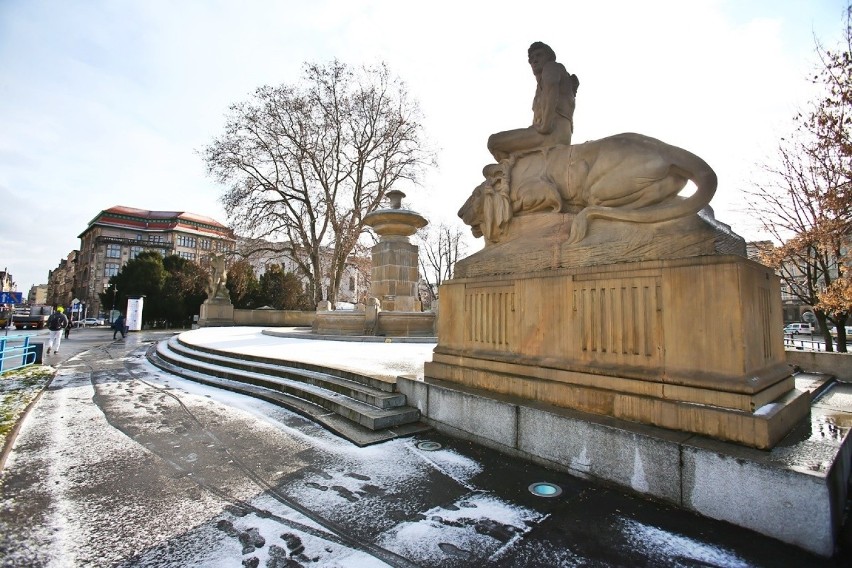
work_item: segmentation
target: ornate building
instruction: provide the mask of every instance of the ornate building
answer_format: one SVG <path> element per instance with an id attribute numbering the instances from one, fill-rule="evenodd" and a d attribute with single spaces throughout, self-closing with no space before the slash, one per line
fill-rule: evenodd
<path id="1" fill-rule="evenodd" d="M 46 297 L 46 303 L 57 306 L 58 305 L 70 307 L 74 298 L 75 270 L 79 254 L 76 250 L 69 253 L 66 259 L 62 259 L 57 267 L 49 272 Z"/>
<path id="2" fill-rule="evenodd" d="M 99 296 L 109 287 L 109 278 L 117 274 L 127 262 L 147 250 L 154 250 L 165 256 L 174 254 L 206 266 L 209 253 L 232 251 L 235 245 L 234 233 L 228 227 L 211 218 L 187 212 L 161 211 L 151 211 L 122 206 L 115 206 L 100 212 L 80 235 L 80 248 L 75 274 L 74 297 L 84 303 L 88 316 L 104 313 L 110 306 L 101 306 Z"/>
<path id="3" fill-rule="evenodd" d="M 784 323 L 801 322 L 813 316 L 813 307 L 803 303 L 794 292 L 795 287 L 802 289 L 806 288 L 807 277 L 802 269 L 793 262 L 786 262 L 782 270 L 776 270 L 776 274 L 780 275 L 781 298 L 783 318 Z M 773 250 L 774 246 L 770 240 L 747 242 L 747 252 L 749 259 L 763 263 L 763 255 Z M 832 277 L 837 278 L 837 270 L 836 265 L 833 269 Z"/>
<path id="4" fill-rule="evenodd" d="M 0 292 L 17 292 L 17 286 L 13 279 L 12 275 L 8 271 L 8 269 L 3 269 L 5 270 L 0 271 Z"/>
<path id="5" fill-rule="evenodd" d="M 31 286 L 30 290 L 27 297 L 27 303 L 31 305 L 34 304 L 45 304 L 47 301 L 47 294 L 48 286 L 45 284 Z"/>
<path id="6" fill-rule="evenodd" d="M 285 272 L 290 272 L 300 276 L 304 290 L 308 290 L 308 279 L 300 274 L 297 262 L 294 258 L 303 249 L 288 242 L 276 243 L 259 239 L 248 239 L 238 236 L 237 241 L 238 257 L 246 258 L 252 266 L 256 277 L 260 277 L 272 265 L 280 265 Z M 338 303 L 365 303 L 370 287 L 370 272 L 371 260 L 369 256 L 351 254 L 347 259 L 337 296 L 334 300 Z M 324 250 L 321 255 L 322 271 L 326 275 L 323 279 L 323 297 L 330 300 L 328 294 L 331 251 Z M 307 255 L 301 254 L 303 259 Z"/>

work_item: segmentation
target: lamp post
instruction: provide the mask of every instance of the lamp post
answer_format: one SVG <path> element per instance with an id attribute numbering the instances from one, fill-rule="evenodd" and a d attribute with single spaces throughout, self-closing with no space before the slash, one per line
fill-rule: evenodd
<path id="1" fill-rule="evenodd" d="M 110 314 L 110 323 L 112 323 L 112 319 L 114 316 L 116 297 L 118 289 L 117 288 L 114 284 L 110 285 L 112 289 L 112 306 Z"/>

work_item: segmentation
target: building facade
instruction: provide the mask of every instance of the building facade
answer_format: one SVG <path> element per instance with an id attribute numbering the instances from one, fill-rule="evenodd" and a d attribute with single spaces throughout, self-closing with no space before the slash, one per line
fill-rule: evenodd
<path id="1" fill-rule="evenodd" d="M 258 239 L 249 239 L 238 237 L 237 248 L 240 257 L 247 259 L 251 265 L 256 277 L 263 275 L 270 265 L 280 265 L 283 271 L 294 273 L 299 277 L 306 293 L 308 289 L 308 278 L 301 274 L 294 256 L 302 248 L 285 243 L 275 243 Z M 369 256 L 351 254 L 347 259 L 335 303 L 365 303 L 370 290 L 370 274 L 371 260 Z M 332 300 L 328 296 L 330 281 L 331 251 L 321 253 L 321 269 L 324 276 L 322 282 L 324 299 Z"/>
<path id="2" fill-rule="evenodd" d="M 47 303 L 47 296 L 48 286 L 45 284 L 31 286 L 30 290 L 27 297 L 27 303 L 31 305 L 35 304 L 42 305 Z"/>
<path id="3" fill-rule="evenodd" d="M 0 271 L 0 292 L 17 292 L 17 286 L 13 279 L 12 275 L 8 271 L 8 269 L 4 269 L 3 271 Z"/>
<path id="4" fill-rule="evenodd" d="M 102 314 L 111 306 L 101 306 L 99 295 L 108 288 L 110 277 L 116 275 L 126 263 L 144 251 L 152 250 L 166 256 L 174 254 L 207 267 L 211 254 L 232 252 L 235 246 L 234 234 L 228 227 L 211 218 L 187 212 L 161 211 L 151 211 L 122 206 L 115 206 L 100 212 L 80 235 L 80 251 L 77 259 L 74 283 L 74 297 L 84 303 L 87 316 Z"/>
<path id="5" fill-rule="evenodd" d="M 60 306 L 70 307 L 74 298 L 75 286 L 75 276 L 77 261 L 80 252 L 75 250 L 68 254 L 67 259 L 62 259 L 57 267 L 49 272 L 48 277 L 48 283 L 46 287 L 46 301 L 41 303 L 47 303 L 55 306 L 62 305 Z"/>

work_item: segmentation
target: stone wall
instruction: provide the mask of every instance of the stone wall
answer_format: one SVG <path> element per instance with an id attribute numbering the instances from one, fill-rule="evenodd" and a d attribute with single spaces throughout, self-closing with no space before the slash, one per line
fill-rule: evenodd
<path id="1" fill-rule="evenodd" d="M 788 349 L 786 352 L 786 359 L 789 364 L 799 367 L 805 371 L 823 373 L 835 376 L 839 380 L 846 382 L 852 382 L 852 354 L 848 353 L 826 352 L 819 352 L 792 350 Z"/>
<path id="2" fill-rule="evenodd" d="M 242 326 L 268 326 L 291 327 L 312 327 L 316 315 L 315 311 L 266 310 L 264 310 L 234 309 L 234 324 Z"/>

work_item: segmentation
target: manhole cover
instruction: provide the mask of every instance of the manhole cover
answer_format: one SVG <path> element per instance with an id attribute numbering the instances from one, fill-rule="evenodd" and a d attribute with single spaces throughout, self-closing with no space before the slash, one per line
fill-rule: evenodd
<path id="1" fill-rule="evenodd" d="M 556 497 L 562 494 L 562 489 L 558 486 L 550 483 L 542 482 L 538 482 L 530 485 L 528 490 L 533 494 L 542 497 Z"/>
<path id="2" fill-rule="evenodd" d="M 441 449 L 442 445 L 439 443 L 431 441 L 423 441 L 416 443 L 416 447 L 421 450 L 426 451 L 435 451 Z"/>

